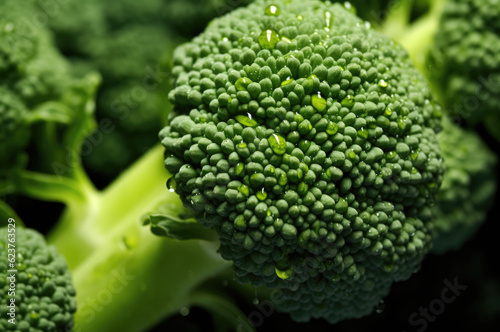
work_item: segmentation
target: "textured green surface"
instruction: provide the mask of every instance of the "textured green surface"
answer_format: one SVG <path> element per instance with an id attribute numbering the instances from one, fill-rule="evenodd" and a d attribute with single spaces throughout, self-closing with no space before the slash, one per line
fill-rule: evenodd
<path id="1" fill-rule="evenodd" d="M 19 155 L 29 142 L 30 134 L 29 126 L 30 118 L 36 107 L 44 102 L 59 98 L 68 82 L 67 63 L 59 54 L 53 44 L 50 36 L 44 27 L 37 27 L 31 19 L 36 12 L 34 2 L 29 0 L 22 4 L 13 0 L 3 0 L 0 15 L 0 144 L 0 168 L 12 167 L 17 161 Z"/>
<path id="2" fill-rule="evenodd" d="M 325 4 L 318 1 L 274 1 L 280 15 L 267 15 L 269 3 L 257 1 L 245 9 L 240 9 L 212 22 L 204 33 L 178 48 L 174 54 L 175 88 L 168 94 L 177 115 L 160 134 L 167 153 L 165 165 L 175 177 L 177 192 L 199 221 L 219 232 L 222 257 L 233 260 L 235 273 L 240 281 L 282 289 L 284 301 L 278 304 L 279 309 L 290 313 L 295 320 L 306 321 L 313 317 L 322 317 L 333 323 L 343 319 L 358 317 L 368 314 L 388 292 L 392 282 L 408 278 L 417 268 L 431 244 L 430 205 L 440 185 L 444 169 L 435 133 L 440 121 L 440 111 L 435 107 L 425 80 L 411 64 L 404 50 L 367 26 L 340 5 Z M 240 85 L 242 77 L 252 83 Z"/>
<path id="3" fill-rule="evenodd" d="M 436 197 L 436 205 L 433 209 L 435 219 L 434 226 L 435 237 L 433 251 L 437 253 L 442 253 L 460 248 L 468 239 L 472 237 L 479 226 L 486 220 L 488 209 L 492 202 L 497 185 L 495 173 L 497 158 L 481 140 L 479 136 L 473 132 L 462 129 L 446 118 L 443 122 L 443 131 L 439 133 L 438 140 L 442 148 L 442 154 L 445 161 L 446 171 L 441 189 Z"/>
<path id="4" fill-rule="evenodd" d="M 484 120 L 487 115 L 500 113 L 500 19 L 500 0 L 449 0 L 444 7 L 430 60 L 430 76 L 436 79 L 436 88 L 440 90 L 446 107 L 453 115 L 458 116 L 473 124 Z M 496 122 L 495 129 L 499 128 L 500 122 Z"/>
<path id="5" fill-rule="evenodd" d="M 15 279 L 15 301 L 16 309 L 15 324 L 7 323 L 9 318 L 7 305 L 11 298 L 9 294 L 11 281 L 5 278 L 11 275 L 7 252 L 7 245 L 12 243 L 8 241 L 11 228 L 3 227 L 0 231 L 0 331 L 26 331 L 30 332 L 47 331 L 69 331 L 73 325 L 73 315 L 76 309 L 75 291 L 68 268 L 64 259 L 55 248 L 46 244 L 43 236 L 34 230 L 22 228 L 15 228 L 15 267 L 17 271 Z"/>

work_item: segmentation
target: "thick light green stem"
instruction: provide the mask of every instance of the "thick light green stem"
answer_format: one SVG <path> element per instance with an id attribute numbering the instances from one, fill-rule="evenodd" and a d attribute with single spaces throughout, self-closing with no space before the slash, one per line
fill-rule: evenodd
<path id="1" fill-rule="evenodd" d="M 415 65 L 424 73 L 430 68 L 426 68 L 426 57 L 432 46 L 435 35 L 439 27 L 440 19 L 442 12 L 447 0 L 436 0 L 432 1 L 428 12 L 410 25 L 409 17 L 413 0 L 406 1 L 402 0 L 387 19 L 382 28 L 383 32 L 388 35 L 402 45 L 408 52 Z"/>
<path id="2" fill-rule="evenodd" d="M 107 244 L 109 237 L 121 232 L 130 224 L 138 223 L 143 215 L 154 210 L 158 204 L 168 199 L 177 200 L 177 196 L 165 189 L 165 182 L 169 175 L 163 166 L 163 154 L 161 146 L 156 146 L 138 161 L 103 192 L 96 192 L 87 196 L 84 204 L 69 205 L 58 224 L 48 237 L 49 242 L 57 247 L 65 256 L 71 269 L 75 268 L 92 252 Z"/>
<path id="3" fill-rule="evenodd" d="M 76 331 L 86 332 L 113 331 L 143 331 L 165 317 L 177 312 L 180 307 L 189 305 L 190 293 L 204 281 L 228 269 L 230 265 L 217 254 L 218 242 L 210 243 L 198 240 L 178 241 L 153 235 L 148 227 L 142 226 L 140 222 L 144 215 L 155 210 L 160 203 L 170 203 L 173 217 L 184 211 L 179 197 L 166 189 L 165 184 L 169 176 L 163 165 L 163 149 L 158 145 L 145 155 L 103 192 L 88 197 L 87 204 L 73 207 L 67 210 L 60 223 L 49 239 L 66 258 L 72 271 L 79 307 L 75 317 Z"/>
<path id="4" fill-rule="evenodd" d="M 87 258 L 73 273 L 74 283 L 77 290 L 77 299 L 79 306 L 75 319 L 76 327 L 74 332 L 101 332 L 116 331 L 131 332 L 144 331 L 170 315 L 178 313 L 179 308 L 192 306 L 191 294 L 200 284 L 224 271 L 230 267 L 230 263 L 223 260 L 216 252 L 217 244 L 200 241 L 178 241 L 154 236 L 147 228 L 135 224 L 126 230 L 128 235 L 123 237 L 118 234 L 109 240 L 109 244 Z"/>

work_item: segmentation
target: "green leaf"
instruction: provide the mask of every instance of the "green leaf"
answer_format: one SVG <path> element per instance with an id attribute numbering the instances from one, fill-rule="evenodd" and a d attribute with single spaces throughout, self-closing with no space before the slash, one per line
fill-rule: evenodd
<path id="1" fill-rule="evenodd" d="M 10 219 L 14 219 L 16 227 L 24 227 L 24 223 L 14 210 L 7 203 L 2 200 L 0 200 L 0 227 L 4 227 L 8 225 L 8 220 Z"/>
<path id="2" fill-rule="evenodd" d="M 22 170 L 17 170 L 13 176 L 13 182 L 17 192 L 21 193 L 30 197 L 48 201 L 64 202 L 64 203 L 69 204 L 80 201 L 84 201 L 86 199 L 86 195 L 81 184 L 75 180 L 58 176 L 45 174 Z"/>
<path id="3" fill-rule="evenodd" d="M 150 225 L 152 233 L 156 235 L 178 240 L 187 240 L 196 239 L 210 241 L 217 241 L 217 236 L 215 232 L 207 228 L 195 221 L 182 220 L 171 216 L 159 214 L 149 214 L 143 220 L 143 225 Z"/>

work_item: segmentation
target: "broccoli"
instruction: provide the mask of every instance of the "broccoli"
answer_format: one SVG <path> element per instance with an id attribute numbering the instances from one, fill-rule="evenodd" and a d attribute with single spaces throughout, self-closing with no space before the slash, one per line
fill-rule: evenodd
<path id="1" fill-rule="evenodd" d="M 27 155 L 25 150 L 32 144 L 42 147 L 48 144 L 50 132 L 54 134 L 60 130 L 54 127 L 55 124 L 68 125 L 74 121 L 76 113 L 69 105 L 61 102 L 67 95 L 74 83 L 68 72 L 68 63 L 58 52 L 53 45 L 50 33 L 46 29 L 34 27 L 29 19 L 35 14 L 35 3 L 31 1 L 22 3 L 12 0 L 6 0 L 2 2 L 3 9 L 0 15 L 0 126 L 2 130 L 0 134 L 0 143 L 2 147 L 0 154 L 0 178 L 9 177 L 4 174 L 15 168 L 23 168 L 27 166 Z M 4 194 L 5 188 L 0 188 L 0 195 Z M 50 169 L 50 165 L 44 165 L 44 170 Z M 53 151 L 46 156 L 52 156 Z"/>
<path id="2" fill-rule="evenodd" d="M 473 131 L 461 129 L 445 117 L 422 74 L 413 65 L 407 51 L 377 30 L 400 24 L 388 11 L 388 25 L 367 24 L 354 15 L 352 6 L 316 0 L 257 0 L 246 8 L 236 9 L 226 0 L 206 11 L 178 14 L 179 2 L 148 1 L 142 5 L 128 0 L 109 3 L 89 1 L 59 7 L 61 12 L 50 20 L 58 45 L 72 64 L 58 54 L 46 29 L 40 28 L 37 37 L 0 53 L 0 71 L 10 73 L 0 78 L 0 140 L 10 148 L 1 151 L 0 195 L 13 194 L 66 205 L 64 211 L 45 239 L 65 258 L 72 277 L 79 309 L 74 313 L 74 331 L 145 331 L 185 307 L 198 306 L 210 311 L 217 331 L 233 331 L 236 324 L 252 324 L 233 302 L 256 297 L 256 287 L 266 295 L 278 289 L 284 301 L 273 303 L 298 322 L 321 317 L 332 323 L 369 314 L 388 292 L 393 282 L 410 278 L 429 251 L 442 252 L 459 247 L 481 223 L 495 188 L 489 173 L 496 161 Z M 115 123 L 106 106 L 134 88 L 145 62 L 173 68 L 154 97 L 150 95 L 122 124 Z M 97 189 L 82 167 L 82 156 L 93 169 L 116 169 L 134 160 L 160 126 L 166 125 L 159 135 L 162 142 L 153 147 L 104 189 Z M 228 15 L 210 21 L 205 32 L 173 50 L 174 46 L 207 22 L 214 8 L 217 16 L 232 9 Z M 0 34 L 12 33 L 10 22 L 23 22 L 9 10 L 0 23 Z M 0 218 L 19 218 L 7 202 L 0 201 Z M 107 129 L 116 124 L 100 144 L 92 145 L 100 137 L 88 134 L 97 127 Z M 93 74 L 75 79 L 97 68 L 106 80 L 96 99 L 99 77 Z M 196 23 L 177 33 L 170 27 L 188 22 L 188 16 Z M 52 55 L 51 65 L 64 69 L 50 74 L 43 62 Z M 18 70 L 27 68 L 32 78 L 23 81 Z M 103 110 L 96 122 L 93 112 L 95 104 Z M 31 15 L 27 7 L 17 6 L 21 16 Z M 358 10 L 365 16 L 379 4 Z M 57 324 L 59 316 L 44 320 L 47 325 Z M 403 13 L 413 7 L 404 1 Z M 52 78 L 66 71 L 61 81 Z M 19 141 L 9 139 L 20 131 Z M 29 228 L 37 224 L 26 219 Z"/>
<path id="3" fill-rule="evenodd" d="M 474 233 L 479 226 L 485 221 L 488 209 L 491 205 L 496 188 L 495 175 L 490 171 L 495 168 L 497 161 L 496 157 L 474 132 L 462 129 L 445 117 L 443 124 L 443 131 L 439 133 L 438 138 L 447 170 L 443 180 L 442 186 L 436 197 L 436 205 L 433 209 L 434 219 L 433 227 L 434 237 L 433 252 L 442 253 L 460 248 Z"/>
<path id="4" fill-rule="evenodd" d="M 429 80 L 436 95 L 448 113 L 472 126 L 482 122 L 487 126 L 491 134 L 498 138 L 497 129 L 500 123 L 498 112 L 498 105 L 500 101 L 499 78 L 500 59 L 498 55 L 500 50 L 500 25 L 497 18 L 500 14 L 500 6 L 497 0 L 484 1 L 470 0 L 439 0 L 431 2 L 428 10 L 413 22 L 406 21 L 396 29 L 392 29 L 390 25 L 386 25 L 384 31 L 400 42 L 409 52 L 412 58 Z M 392 20 L 401 21 L 401 16 L 407 15 L 412 6 L 408 4 L 406 12 L 394 14 Z"/>
<path id="5" fill-rule="evenodd" d="M 431 217 L 430 204 L 441 183 L 444 168 L 435 132 L 439 128 L 440 110 L 435 105 L 425 79 L 412 65 L 405 51 L 383 35 L 371 29 L 341 6 L 311 1 L 296 2 L 278 1 L 268 6 L 261 0 L 212 22 L 204 33 L 178 48 L 174 54 L 175 88 L 168 94 L 176 115 L 160 134 L 167 155 L 165 164 L 185 205 L 192 210 L 198 221 L 216 230 L 220 238 L 222 257 L 233 261 L 235 272 L 240 281 L 282 289 L 286 300 L 281 309 L 300 322 L 319 316 L 331 322 L 367 315 L 388 292 L 393 281 L 407 279 L 417 268 L 431 245 Z"/>
<path id="6" fill-rule="evenodd" d="M 89 139 L 87 144 L 92 145 L 92 151 L 83 157 L 83 162 L 93 178 L 97 178 L 106 184 L 158 141 L 156 133 L 166 124 L 166 115 L 171 107 L 162 92 L 169 89 L 168 79 L 172 50 L 188 37 L 192 37 L 200 32 L 210 19 L 218 14 L 218 10 L 226 10 L 234 8 L 227 0 L 195 1 L 176 1 L 148 0 L 139 2 L 127 0 L 102 2 L 97 0 L 70 2 L 59 7 L 58 12 L 48 23 L 54 33 L 58 47 L 75 65 L 77 75 L 89 71 L 99 71 L 103 77 L 103 84 L 98 93 L 96 110 L 98 122 L 102 120 L 109 120 L 113 122 L 113 130 L 94 143 Z M 123 147 L 116 150 L 117 142 Z M 240 6 L 246 2 L 234 4 Z"/>
<path id="7" fill-rule="evenodd" d="M 444 7 L 429 60 L 435 69 L 431 70 L 431 75 L 436 75 L 436 86 L 441 87 L 440 92 L 444 103 L 454 115 L 459 116 L 472 123 L 476 123 L 490 116 L 494 116 L 499 112 L 500 92 L 498 85 L 500 78 L 500 24 L 498 18 L 500 14 L 500 3 L 495 0 L 486 1 L 468 0 L 449 0 Z M 471 102 L 469 98 L 475 98 Z"/>
<path id="8" fill-rule="evenodd" d="M 73 315 L 76 310 L 75 290 L 72 283 L 71 276 L 64 258 L 58 252 L 55 247 L 47 245 L 43 236 L 34 230 L 25 228 L 11 228 L 12 224 L 8 226 L 0 228 L 0 269 L 1 273 L 0 280 L 0 330 L 5 331 L 69 331 L 73 325 Z M 9 316 L 11 299 L 15 299 L 15 316 Z M 15 266 L 11 265 L 15 260 Z"/>

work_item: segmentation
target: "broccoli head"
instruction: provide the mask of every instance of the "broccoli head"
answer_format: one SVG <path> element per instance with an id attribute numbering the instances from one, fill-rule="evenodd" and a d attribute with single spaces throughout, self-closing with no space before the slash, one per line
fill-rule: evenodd
<path id="1" fill-rule="evenodd" d="M 2 227 L 0 231 L 0 296 L 0 331 L 67 331 L 73 326 L 73 314 L 76 310 L 75 290 L 72 284 L 71 276 L 65 261 L 55 248 L 47 245 L 43 236 L 34 230 L 22 228 L 15 228 L 15 268 L 11 267 L 9 244 L 13 244 L 7 239 L 13 239 L 12 235 L 14 228 Z M 15 324 L 8 322 L 10 310 L 8 306 L 11 302 L 11 298 L 15 299 Z M 9 271 L 14 269 L 18 271 L 14 273 Z M 10 287 L 13 282 L 16 287 Z"/>
<path id="2" fill-rule="evenodd" d="M 2 4 L 2 11 L 0 15 L 0 125 L 2 129 L 0 133 L 0 168 L 4 169 L 15 164 L 18 156 L 30 141 L 30 125 L 41 118 L 49 119 L 55 117 L 45 111 L 40 111 L 36 108 L 43 103 L 61 97 L 68 81 L 67 64 L 53 46 L 51 37 L 45 29 L 34 27 L 29 20 L 35 12 L 34 1 L 28 1 L 21 3 L 11 0 L 4 0 Z"/>
<path id="3" fill-rule="evenodd" d="M 284 301 L 276 306 L 301 322 L 320 317 L 332 322 L 367 315 L 388 292 L 392 282 L 408 278 L 415 271 L 431 245 L 431 203 L 440 186 L 444 168 L 435 132 L 440 124 L 440 110 L 434 104 L 426 81 L 411 63 L 406 52 L 387 37 L 373 30 L 341 5 L 327 2 L 286 0 L 272 2 L 258 1 L 213 21 L 202 34 L 176 49 L 174 57 L 175 88 L 168 94 L 176 115 L 160 134 L 166 153 L 165 166 L 173 175 L 166 185 L 178 193 L 186 206 L 192 210 L 199 222 L 216 230 L 221 241 L 220 252 L 225 259 L 232 260 L 235 273 L 241 282 L 281 289 Z"/>
<path id="4" fill-rule="evenodd" d="M 433 245 L 433 252 L 440 253 L 460 248 L 475 232 L 478 227 L 486 220 L 488 209 L 492 202 L 496 188 L 495 176 L 492 172 L 496 165 L 497 158 L 474 132 L 462 129 L 446 117 L 443 122 L 443 131 L 439 133 L 438 138 L 447 170 L 443 180 L 442 186 L 436 197 L 436 205 L 433 209 L 435 219 L 434 226 L 435 239 Z"/>
<path id="5" fill-rule="evenodd" d="M 500 6 L 497 0 L 480 1 L 476 0 L 447 0 L 441 15 L 440 22 L 434 40 L 434 45 L 429 58 L 430 76 L 437 81 L 436 87 L 441 91 L 443 104 L 455 115 L 460 117 L 473 124 L 483 120 L 489 116 L 495 119 L 499 119 L 500 89 L 500 22 L 498 18 L 500 14 Z M 500 120 L 495 123 L 500 126 Z"/>

